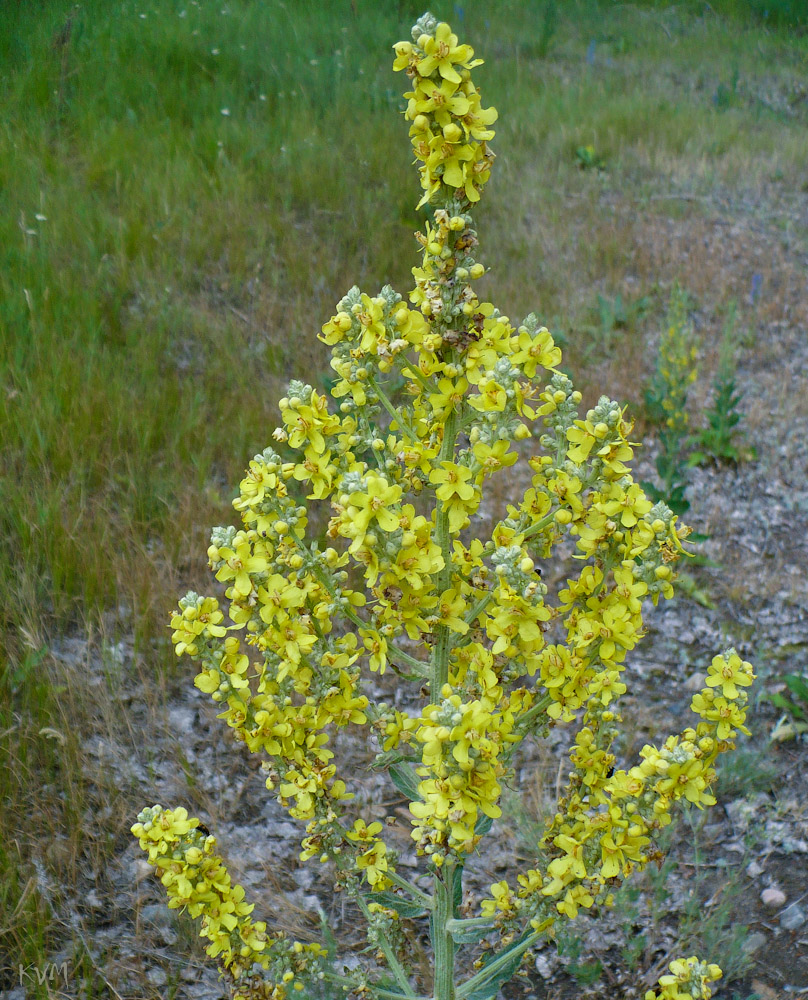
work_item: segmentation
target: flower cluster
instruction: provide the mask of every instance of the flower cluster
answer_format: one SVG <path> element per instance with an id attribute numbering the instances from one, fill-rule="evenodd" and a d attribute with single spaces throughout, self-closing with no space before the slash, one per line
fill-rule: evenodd
<path id="1" fill-rule="evenodd" d="M 233 1000 L 284 1000 L 289 989 L 302 991 L 305 983 L 317 977 L 324 951 L 319 945 L 289 941 L 282 932 L 269 937 L 265 922 L 251 920 L 253 905 L 246 902 L 243 886 L 233 884 L 221 858 L 215 853 L 216 839 L 199 828 L 199 819 L 189 818 L 186 809 L 166 810 L 157 805 L 142 810 L 132 831 L 158 872 L 169 898 L 169 907 L 188 910 L 192 917 L 202 916 L 200 936 L 208 940 L 207 954 L 218 958 L 233 984 Z M 252 974 L 254 966 L 268 973 L 267 978 L 255 978 Z"/>
<path id="2" fill-rule="evenodd" d="M 470 212 L 489 174 L 492 110 L 484 110 L 470 76 L 474 54 L 443 24 L 425 15 L 409 42 L 396 46 L 396 66 L 413 80 L 407 112 L 431 219 L 418 239 L 423 253 L 407 300 L 387 285 L 375 296 L 353 287 L 320 332 L 332 352 L 333 402 L 302 381 L 290 382 L 272 444 L 250 462 L 233 505 L 242 523 L 213 529 L 208 555 L 220 597 L 186 595 L 171 621 L 176 651 L 196 661 L 196 686 L 210 696 L 238 740 L 260 757 L 268 788 L 301 825 L 301 859 L 325 862 L 370 923 L 370 941 L 405 995 L 410 989 L 399 916 L 430 911 L 435 958 L 435 1000 L 451 997 L 456 911 L 466 859 L 501 813 L 500 798 L 521 742 L 570 723 L 571 779 L 537 846 L 537 860 L 514 881 L 495 884 L 476 921 L 528 946 L 558 920 L 574 918 L 580 908 L 609 903 L 614 886 L 653 856 L 655 840 L 680 801 L 710 806 L 714 761 L 744 729 L 746 694 L 753 669 L 732 650 L 712 662 L 705 688 L 692 700 L 699 722 L 621 768 L 612 749 L 621 719 L 615 704 L 626 689 L 625 660 L 644 634 L 643 606 L 673 596 L 676 564 L 688 532 L 664 502 L 652 503 L 631 476 L 632 426 L 622 406 L 605 396 L 583 414 L 571 379 L 560 371 L 561 351 L 534 314 L 517 324 L 479 296 L 474 285 L 485 273 Z M 154 807 L 133 828 L 176 904 L 203 918 L 203 932 L 231 975 L 288 964 L 283 976 L 269 975 L 267 990 L 305 978 L 318 953 L 265 935 L 192 819 Z M 347 726 L 371 735 L 375 762 L 408 798 L 413 841 L 434 886 L 431 896 L 399 874 L 379 817 L 362 817 L 336 762 L 333 733 Z M 486 484 L 515 465 L 521 448 L 530 452 L 497 522 L 485 528 L 478 514 Z M 540 564 L 561 543 L 575 552 L 575 569 L 554 599 L 541 579 Z M 375 678 L 389 669 L 417 686 L 399 709 L 374 700 Z M 320 968 L 322 976 L 359 993 L 386 992 L 373 969 L 361 968 L 347 977 Z M 675 988 L 704 989 L 713 972 L 687 962 Z M 473 994 L 488 975 L 483 968 L 460 995 Z M 664 976 L 660 998 L 678 995 Z"/>
<path id="3" fill-rule="evenodd" d="M 494 108 L 483 109 L 479 89 L 472 83 L 470 71 L 483 61 L 474 59 L 473 49 L 468 44 L 460 44 L 447 23 L 439 23 L 430 15 L 424 15 L 412 29 L 413 42 L 404 41 L 397 44 L 394 70 L 405 70 L 412 81 L 413 90 L 405 94 L 408 99 L 406 118 L 412 122 L 410 133 L 416 158 L 421 161 L 420 174 L 424 195 L 419 206 L 427 202 L 439 202 L 460 193 L 471 203 L 479 201 L 481 188 L 489 178 L 493 157 L 486 144 L 495 134 L 489 127 L 498 118 Z"/>
<path id="4" fill-rule="evenodd" d="M 678 736 L 670 736 L 661 747 L 645 746 L 640 753 L 641 762 L 628 769 L 615 769 L 616 759 L 611 750 L 620 717 L 612 710 L 603 711 L 597 699 L 588 705 L 570 757 L 574 769 L 567 791 L 540 844 L 547 863 L 545 871 L 531 870 L 518 877 L 519 888 L 514 895 L 505 881 L 492 886 L 492 897 L 483 903 L 484 913 L 511 921 L 517 913 L 529 914 L 534 927 L 544 929 L 558 917 L 547 904 L 552 901 L 556 913 L 574 917 L 580 908 L 609 902 L 613 883 L 648 863 L 655 834 L 671 822 L 671 806 L 684 799 L 698 808 L 715 804 L 709 788 L 716 775 L 713 766 L 718 755 L 734 747 L 732 740 L 739 730 L 745 733 L 746 689 L 754 679 L 752 666 L 731 649 L 712 660 L 704 689 L 692 699 L 691 708 L 702 720 Z"/>
<path id="5" fill-rule="evenodd" d="M 689 424 L 686 406 L 689 387 L 696 379 L 696 348 L 693 342 L 693 327 L 688 315 L 689 298 L 686 292 L 676 284 L 671 293 L 666 328 L 661 337 L 657 364 L 652 383 L 646 393 L 646 403 L 651 417 L 678 435 L 685 434 Z"/>
<path id="6" fill-rule="evenodd" d="M 695 956 L 684 960 L 676 960 L 669 965 L 670 973 L 660 977 L 659 982 L 661 989 L 657 991 L 652 990 L 645 993 L 645 1000 L 707 1000 L 713 994 L 709 984 L 721 978 L 721 970 L 717 965 L 700 962 Z"/>

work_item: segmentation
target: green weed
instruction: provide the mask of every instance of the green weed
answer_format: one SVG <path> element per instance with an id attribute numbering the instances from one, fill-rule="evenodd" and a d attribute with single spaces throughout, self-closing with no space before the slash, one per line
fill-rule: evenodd
<path id="1" fill-rule="evenodd" d="M 738 391 L 735 375 L 735 362 L 737 305 L 733 300 L 729 306 L 720 347 L 718 368 L 713 384 L 713 398 L 711 406 L 706 412 L 707 426 L 697 431 L 692 440 L 696 450 L 690 454 L 689 465 L 700 465 L 711 461 L 720 462 L 737 462 L 744 457 L 753 457 L 754 450 L 744 449 L 740 441 L 739 425 L 743 415 L 736 409 L 743 395 Z"/>
<path id="2" fill-rule="evenodd" d="M 795 673 L 786 675 L 781 680 L 789 693 L 779 692 L 770 693 L 765 696 L 768 701 L 785 713 L 772 733 L 772 740 L 781 741 L 790 739 L 808 732 L 808 676 L 800 675 Z"/>
<path id="3" fill-rule="evenodd" d="M 654 374 L 644 396 L 647 416 L 650 421 L 657 424 L 660 449 L 655 462 L 659 483 L 643 482 L 642 486 L 652 499 L 665 501 L 675 514 L 684 514 L 689 508 L 689 503 L 685 497 L 685 491 L 688 485 L 688 468 L 689 420 L 687 405 L 689 389 L 696 376 L 696 349 L 693 337 L 693 329 L 689 316 L 692 306 L 688 293 L 675 284 L 670 295 L 666 328 L 662 335 Z"/>

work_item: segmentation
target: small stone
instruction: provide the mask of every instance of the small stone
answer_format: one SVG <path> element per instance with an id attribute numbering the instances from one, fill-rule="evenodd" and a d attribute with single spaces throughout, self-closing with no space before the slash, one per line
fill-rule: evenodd
<path id="1" fill-rule="evenodd" d="M 106 904 L 99 898 L 96 890 L 93 888 L 85 895 L 84 900 L 86 905 L 93 909 L 104 909 Z"/>
<path id="2" fill-rule="evenodd" d="M 150 984 L 158 987 L 163 986 L 166 984 L 168 978 L 166 973 L 162 968 L 154 967 L 149 969 L 146 975 L 146 978 Z"/>
<path id="3" fill-rule="evenodd" d="M 747 876 L 751 878 L 757 878 L 763 873 L 764 869 L 756 860 L 752 860 L 748 865 L 746 869 Z"/>
<path id="4" fill-rule="evenodd" d="M 770 887 L 764 890 L 761 894 L 760 899 L 764 906 L 770 909 L 779 909 L 786 903 L 786 895 L 779 889 Z"/>
<path id="5" fill-rule="evenodd" d="M 155 872 L 153 866 L 148 862 L 142 859 L 138 859 L 135 863 L 135 881 L 137 884 Z"/>
<path id="6" fill-rule="evenodd" d="M 536 970 L 541 977 L 546 980 L 550 979 L 552 975 L 552 970 L 548 955 L 540 954 L 536 956 L 535 964 Z"/>
<path id="7" fill-rule="evenodd" d="M 143 921 L 158 927 L 169 927 L 172 923 L 172 916 L 171 912 L 165 904 L 148 904 L 142 908 L 140 915 Z"/>
<path id="8" fill-rule="evenodd" d="M 744 953 L 751 956 L 758 952 L 767 942 L 766 935 L 761 932 L 757 931 L 748 935 L 744 942 L 743 947 Z"/>
<path id="9" fill-rule="evenodd" d="M 699 672 L 694 672 L 684 683 L 685 690 L 692 692 L 700 691 L 705 686 L 706 680 L 706 674 Z"/>
<path id="10" fill-rule="evenodd" d="M 169 947 L 173 946 L 178 941 L 178 934 L 173 928 L 167 927 L 158 928 L 158 935 L 163 944 Z"/>
<path id="11" fill-rule="evenodd" d="M 780 915 L 779 922 L 782 928 L 789 931 L 795 931 L 801 927 L 808 920 L 808 916 L 803 909 L 794 902 L 784 910 Z"/>
<path id="12" fill-rule="evenodd" d="M 183 980 L 183 981 L 191 983 L 196 982 L 198 975 L 197 970 L 190 966 L 189 966 L 180 971 L 180 976 Z"/>

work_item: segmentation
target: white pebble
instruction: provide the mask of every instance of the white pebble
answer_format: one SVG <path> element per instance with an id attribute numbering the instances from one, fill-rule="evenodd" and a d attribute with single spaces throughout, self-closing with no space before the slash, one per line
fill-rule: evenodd
<path id="1" fill-rule="evenodd" d="M 780 889 L 774 888 L 766 888 L 761 894 L 760 899 L 764 906 L 771 909 L 779 909 L 786 903 L 786 895 Z"/>

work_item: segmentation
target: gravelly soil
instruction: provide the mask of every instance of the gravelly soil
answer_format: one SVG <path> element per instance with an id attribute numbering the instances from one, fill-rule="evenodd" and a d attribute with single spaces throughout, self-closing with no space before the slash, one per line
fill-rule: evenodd
<path id="1" fill-rule="evenodd" d="M 720 779 L 718 807 L 679 823 L 670 841 L 670 860 L 639 879 L 639 892 L 622 894 L 617 908 L 597 921 L 579 920 L 559 951 L 552 943 L 541 950 L 528 974 L 506 987 L 509 997 L 640 996 L 679 946 L 715 948 L 710 956 L 736 975 L 718 996 L 769 1000 L 808 992 L 808 745 L 795 741 L 767 744 L 779 714 L 762 696 L 777 689 L 782 673 L 808 670 L 808 303 L 804 278 L 786 282 L 777 315 L 758 311 L 758 324 L 739 356 L 738 378 L 748 438 L 757 456 L 737 466 L 694 469 L 688 522 L 709 537 L 700 550 L 717 565 L 690 569 L 695 587 L 710 596 L 710 608 L 684 595 L 650 612 L 647 637 L 629 661 L 630 696 L 623 700 L 626 756 L 684 725 L 692 692 L 711 657 L 730 643 L 755 664 L 760 678 L 751 719 L 753 737 Z M 213 829 L 236 874 L 263 913 L 281 918 L 292 933 L 314 935 L 322 910 L 346 947 L 359 946 L 355 917 L 345 900 L 332 894 L 322 871 L 297 865 L 300 830 L 267 795 L 253 761 L 233 743 L 189 678 L 155 714 L 133 668 L 131 642 L 123 640 L 102 660 L 85 636 L 75 636 L 53 644 L 64 671 L 80 673 L 101 687 L 108 681 L 110 655 L 119 672 L 118 709 L 128 724 L 118 732 L 88 735 L 85 746 L 89 769 L 113 781 L 135 813 L 146 802 L 185 803 Z M 215 970 L 206 965 L 186 921 L 170 914 L 135 845 L 121 836 L 111 864 L 88 872 L 71 892 L 49 884 L 43 864 L 39 888 L 51 897 L 69 936 L 83 935 L 109 996 L 212 999 L 222 995 Z M 517 778 L 523 795 L 510 794 L 491 849 L 468 865 L 469 896 L 528 857 L 532 829 L 553 797 L 569 733 L 558 731 L 546 745 L 528 749 L 519 762 Z M 378 777 L 362 770 L 370 751 L 342 740 L 340 747 L 357 777 L 359 795 L 396 821 L 388 833 L 401 852 L 401 866 L 417 874 L 405 809 Z M 745 231 L 750 255 L 766 253 L 772 235 Z M 651 478 L 653 445 L 640 458 L 636 478 Z M 106 816 L 101 795 L 97 814 L 84 820 L 103 829 Z M 421 947 L 422 929 L 410 927 L 413 954 Z M 20 1000 L 25 993 L 8 982 L 7 997 Z M 388 699 L 403 696 L 386 684 Z M 80 995 L 69 984 L 62 996 Z M 511 497 L 519 484 L 509 480 Z"/>

